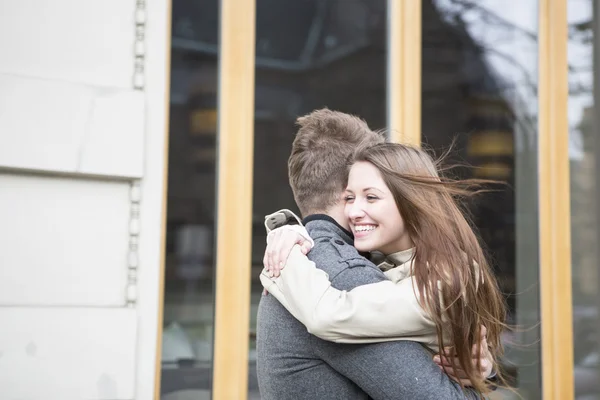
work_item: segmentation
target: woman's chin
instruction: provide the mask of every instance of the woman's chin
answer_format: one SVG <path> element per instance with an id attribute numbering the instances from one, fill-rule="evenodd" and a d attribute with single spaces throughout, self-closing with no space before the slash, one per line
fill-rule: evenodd
<path id="1" fill-rule="evenodd" d="M 362 244 L 363 243 L 356 243 L 355 241 L 355 248 L 360 252 L 370 252 L 376 250 L 373 246 L 366 243 Z"/>

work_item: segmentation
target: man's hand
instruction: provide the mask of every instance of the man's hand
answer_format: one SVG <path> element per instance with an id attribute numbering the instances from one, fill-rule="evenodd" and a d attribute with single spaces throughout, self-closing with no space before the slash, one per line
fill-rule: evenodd
<path id="1" fill-rule="evenodd" d="M 477 357 L 478 352 L 477 345 L 474 345 L 472 349 L 472 362 L 474 367 L 481 375 L 482 379 L 486 379 L 491 375 L 493 366 L 493 359 L 488 349 L 487 340 L 487 329 L 482 325 L 481 334 L 481 342 L 479 349 L 480 358 Z M 454 355 L 453 349 L 450 347 L 444 349 L 444 352 L 435 356 L 433 360 L 441 369 L 447 373 L 449 377 L 460 383 L 464 386 L 472 386 L 471 382 L 467 377 L 463 369 L 461 369 L 457 358 L 454 360 L 459 369 L 453 369 L 450 360 Z"/>
<path id="2" fill-rule="evenodd" d="M 268 238 L 268 242 L 263 261 L 264 266 L 268 271 L 271 277 L 278 277 L 285 264 L 288 257 L 294 245 L 300 245 L 302 253 L 306 255 L 311 250 L 312 244 L 306 237 L 296 231 L 284 226 L 285 227 L 278 228 L 270 232 Z"/>

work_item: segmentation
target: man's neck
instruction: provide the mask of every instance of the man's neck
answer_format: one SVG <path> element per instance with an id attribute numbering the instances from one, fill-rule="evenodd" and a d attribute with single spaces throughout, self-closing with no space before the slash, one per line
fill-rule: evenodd
<path id="1" fill-rule="evenodd" d="M 353 245 L 353 237 L 352 233 L 343 227 L 335 220 L 327 214 L 312 214 L 305 217 L 302 222 L 313 239 L 316 239 L 326 232 L 326 236 L 329 236 L 333 233 L 341 238 L 347 243 Z"/>
<path id="2" fill-rule="evenodd" d="M 345 215 L 344 210 L 344 206 L 343 202 L 339 202 L 339 203 L 325 210 L 313 213 L 314 214 L 322 214 L 327 215 L 335 220 L 336 223 L 346 230 L 349 230 L 348 219 Z"/>

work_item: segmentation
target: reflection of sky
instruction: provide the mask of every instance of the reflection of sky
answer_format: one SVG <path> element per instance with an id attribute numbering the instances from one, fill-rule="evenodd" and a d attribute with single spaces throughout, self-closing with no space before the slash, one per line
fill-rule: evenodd
<path id="1" fill-rule="evenodd" d="M 471 36 L 484 50 L 487 64 L 501 83 L 502 95 L 512 106 L 519 119 L 527 120 L 537 115 L 537 76 L 538 50 L 537 45 L 538 7 L 537 2 L 494 0 L 467 1 L 463 0 L 435 0 L 435 4 L 442 10 L 449 23 L 455 23 L 454 17 L 459 15 Z M 568 54 L 571 71 L 569 76 L 571 91 L 569 100 L 570 154 L 572 158 L 579 158 L 581 154 L 581 133 L 578 128 L 583 115 L 583 110 L 593 104 L 591 63 L 592 59 L 591 43 L 584 43 L 581 36 L 569 40 Z M 570 24 L 587 20 L 592 15 L 591 0 L 568 0 L 568 18 Z"/>

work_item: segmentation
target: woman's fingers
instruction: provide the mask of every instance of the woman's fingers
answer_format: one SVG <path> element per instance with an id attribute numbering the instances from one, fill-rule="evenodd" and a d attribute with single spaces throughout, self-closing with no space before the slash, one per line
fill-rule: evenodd
<path id="1" fill-rule="evenodd" d="M 301 245 L 301 250 L 304 255 L 307 255 L 310 251 L 312 249 L 311 244 L 309 241 L 305 240 Z"/>
<path id="2" fill-rule="evenodd" d="M 486 339 L 487 337 L 487 328 L 483 325 L 481 325 L 480 335 L 482 340 Z"/>
<path id="3" fill-rule="evenodd" d="M 480 372 L 483 378 L 486 378 L 491 375 L 493 368 L 493 359 L 492 355 L 489 350 L 489 347 L 487 341 L 487 331 L 486 327 L 482 325 L 481 328 L 481 342 L 479 347 L 480 357 L 478 361 L 476 355 L 477 346 L 475 345 L 473 349 L 473 358 L 478 362 L 475 366 Z"/>
<path id="4" fill-rule="evenodd" d="M 461 369 L 454 369 L 450 366 L 440 366 L 441 369 L 456 380 L 463 379 L 468 379 L 468 378 L 465 372 Z"/>
<path id="5" fill-rule="evenodd" d="M 487 378 L 491 375 L 493 368 L 493 363 L 490 356 L 489 358 L 482 359 L 479 365 L 479 371 L 481 372 L 483 379 Z"/>
<path id="6" fill-rule="evenodd" d="M 452 361 L 451 357 L 442 356 L 436 355 L 433 360 L 439 367 L 443 369 L 449 374 L 461 379 L 463 378 L 467 378 L 465 371 L 461 368 L 458 357 L 454 357 Z M 473 367 L 480 375 L 482 379 L 487 378 L 491 373 L 493 365 L 491 360 L 489 357 L 480 359 L 475 356 L 471 359 Z M 451 364 L 453 360 L 455 364 L 456 368 Z"/>
<path id="7" fill-rule="evenodd" d="M 480 374 L 483 380 L 491 375 L 493 368 L 493 358 L 489 350 L 487 342 L 487 328 L 483 325 L 481 325 L 480 336 L 480 345 L 474 344 L 471 351 L 471 360 L 476 371 Z M 460 364 L 453 347 L 445 347 L 441 354 L 434 356 L 434 362 L 456 380 L 464 379 L 467 378 L 466 374 L 460 366 Z M 453 369 L 451 360 L 453 358 L 457 369 Z"/>
<path id="8" fill-rule="evenodd" d="M 454 379 L 458 382 L 462 384 L 461 385 L 465 387 L 469 387 L 473 386 L 472 382 L 468 379 Z"/>
<path id="9" fill-rule="evenodd" d="M 288 257 L 292 250 L 293 246 L 297 244 L 301 246 L 307 241 L 310 247 L 310 243 L 300 234 L 294 231 L 289 230 L 285 230 L 282 234 L 278 246 L 278 252 L 277 257 L 275 261 L 280 270 L 282 269 L 286 262 Z"/>
<path id="10" fill-rule="evenodd" d="M 265 269 L 266 269 L 270 276 L 269 264 L 268 259 L 268 255 L 266 251 L 263 257 L 263 265 Z"/>
<path id="11" fill-rule="evenodd" d="M 461 367 L 457 358 L 454 359 L 456 368 L 452 366 L 451 360 L 445 357 L 439 358 L 434 358 L 434 362 L 448 374 L 460 378 L 466 378 L 466 374 Z"/>
<path id="12" fill-rule="evenodd" d="M 277 244 L 279 240 L 279 235 L 281 234 L 281 230 L 274 230 L 270 235 L 265 252 L 265 257 L 264 255 L 263 262 L 264 266 L 268 271 L 270 276 L 273 276 L 274 271 L 272 267 L 274 262 L 275 256 L 275 251 Z"/>
<path id="13" fill-rule="evenodd" d="M 267 264 L 266 266 L 269 271 L 271 277 L 272 275 L 273 277 L 274 272 L 272 267 L 274 258 L 275 244 L 277 241 L 280 231 L 276 231 L 272 233 L 272 235 L 271 240 L 268 242 L 266 251 L 267 259 Z"/>
<path id="14" fill-rule="evenodd" d="M 442 371 L 446 373 L 449 377 L 457 382 L 461 383 L 464 386 L 472 386 L 472 382 L 468 379 L 463 370 L 459 369 L 460 370 L 455 370 L 450 366 L 444 366 L 438 365 Z"/>
<path id="15" fill-rule="evenodd" d="M 268 271 L 271 277 L 278 277 L 285 264 L 294 245 L 298 244 L 302 246 L 302 251 L 305 255 L 310 251 L 311 245 L 309 241 L 300 234 L 292 230 L 279 228 L 271 232 L 263 260 L 263 264 Z"/>

